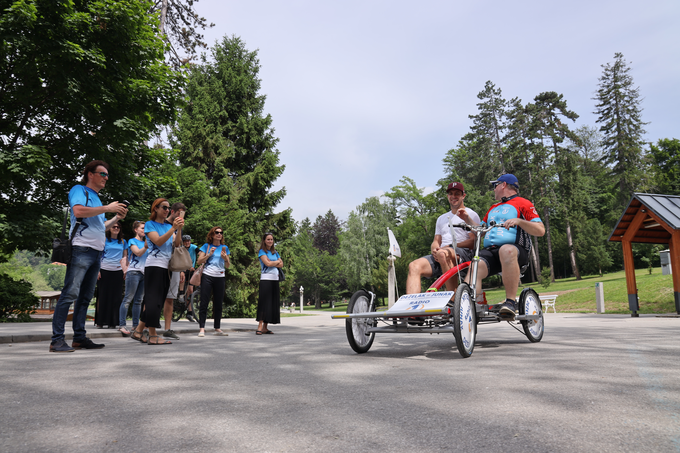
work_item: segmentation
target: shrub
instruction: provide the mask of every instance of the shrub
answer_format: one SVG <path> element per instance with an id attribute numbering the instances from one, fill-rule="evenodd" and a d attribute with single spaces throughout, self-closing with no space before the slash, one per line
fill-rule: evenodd
<path id="1" fill-rule="evenodd" d="M 35 313 L 34 306 L 38 304 L 40 300 L 36 295 L 32 293 L 32 284 L 24 280 L 16 280 L 4 273 L 0 273 L 0 322 L 26 322 L 30 321 L 30 314 Z"/>
<path id="2" fill-rule="evenodd" d="M 539 280 L 540 284 L 546 289 L 550 286 L 551 282 L 551 272 L 549 267 L 544 267 L 541 271 L 541 276 L 540 274 Z"/>

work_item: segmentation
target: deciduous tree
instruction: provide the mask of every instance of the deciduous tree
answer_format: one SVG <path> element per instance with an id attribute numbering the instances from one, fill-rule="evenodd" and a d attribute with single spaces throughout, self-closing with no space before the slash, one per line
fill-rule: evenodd
<path id="1" fill-rule="evenodd" d="M 158 16 L 148 16 L 149 1 L 5 1 L 0 2 L 0 112 L 0 248 L 11 253 L 16 248 L 33 250 L 48 249 L 69 189 L 79 178 L 79 174 L 86 162 L 93 159 L 103 159 L 111 165 L 111 178 L 104 193 L 119 201 L 140 188 L 134 175 L 146 165 L 148 149 L 143 143 L 158 126 L 173 121 L 178 104 L 181 79 L 164 61 L 165 45 L 158 34 Z M 34 231 L 48 232 L 35 236 Z"/>
<path id="2" fill-rule="evenodd" d="M 651 145 L 652 170 L 656 192 L 662 194 L 680 195 L 680 140 L 676 139 L 660 139 L 656 145 Z"/>
<path id="3" fill-rule="evenodd" d="M 209 24 L 205 18 L 198 15 L 194 6 L 200 0 L 154 0 L 149 10 L 150 14 L 160 15 L 160 30 L 166 37 L 168 44 L 167 52 L 168 58 L 175 69 L 179 69 L 196 58 L 199 49 L 208 48 L 200 31 L 214 27 L 214 23 Z"/>

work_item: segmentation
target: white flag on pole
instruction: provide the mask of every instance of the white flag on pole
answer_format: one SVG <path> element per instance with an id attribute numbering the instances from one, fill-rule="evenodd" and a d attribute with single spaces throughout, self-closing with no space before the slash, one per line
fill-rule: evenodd
<path id="1" fill-rule="evenodd" d="M 393 232 L 388 228 L 387 227 L 390 246 L 390 254 L 397 257 L 401 257 L 401 252 L 400 247 Z"/>

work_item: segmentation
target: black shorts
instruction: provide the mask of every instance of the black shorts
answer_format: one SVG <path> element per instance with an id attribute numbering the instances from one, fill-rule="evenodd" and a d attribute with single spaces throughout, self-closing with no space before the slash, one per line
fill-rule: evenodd
<path id="1" fill-rule="evenodd" d="M 440 263 L 435 260 L 432 254 L 422 257 L 426 259 L 430 264 L 432 273 L 431 278 L 435 279 L 440 277 L 442 275 L 442 271 Z M 465 248 L 456 247 L 455 251 L 460 263 L 472 260 L 473 256 L 472 250 Z M 466 269 L 460 272 L 463 277 L 468 270 Z M 451 248 L 451 245 L 446 246 Z"/>
<path id="2" fill-rule="evenodd" d="M 184 286 L 186 290 L 186 287 L 190 286 L 190 284 L 189 282 L 195 271 L 193 271 L 190 269 L 189 269 L 185 271 L 185 284 Z M 192 284 L 191 286 L 193 286 Z"/>
<path id="3" fill-rule="evenodd" d="M 495 275 L 503 271 L 498 255 L 500 248 L 499 246 L 493 246 L 482 249 L 479 254 L 480 259 L 484 260 L 488 269 L 488 276 Z M 524 248 L 514 244 L 503 244 L 516 247 L 518 251 L 518 261 L 520 268 L 528 263 L 528 253 Z"/>

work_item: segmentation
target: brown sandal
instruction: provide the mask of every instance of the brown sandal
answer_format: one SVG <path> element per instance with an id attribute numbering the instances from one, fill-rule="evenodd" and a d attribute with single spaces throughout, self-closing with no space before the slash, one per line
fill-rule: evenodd
<path id="1" fill-rule="evenodd" d="M 148 341 L 148 339 L 144 331 L 143 331 L 139 336 L 135 335 L 139 333 L 135 330 L 133 330 L 131 334 L 131 338 L 136 341 L 142 342 L 143 343 L 147 343 Z"/>
<path id="2" fill-rule="evenodd" d="M 159 342 L 159 336 L 157 335 L 153 335 L 155 336 L 149 336 L 148 343 L 146 344 L 151 345 L 162 345 L 171 344 L 173 343 L 169 341 Z M 152 342 L 151 338 L 156 338 L 155 342 Z"/>

